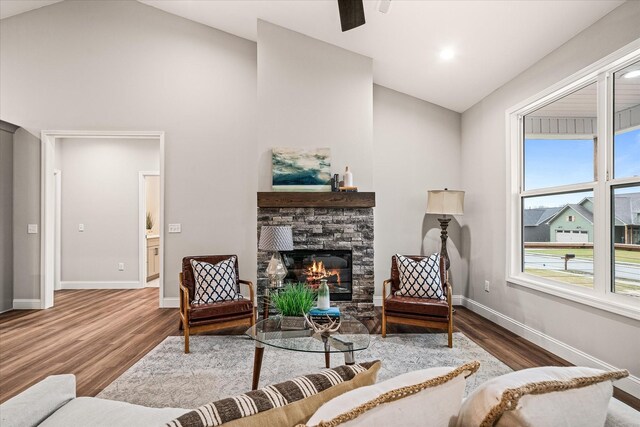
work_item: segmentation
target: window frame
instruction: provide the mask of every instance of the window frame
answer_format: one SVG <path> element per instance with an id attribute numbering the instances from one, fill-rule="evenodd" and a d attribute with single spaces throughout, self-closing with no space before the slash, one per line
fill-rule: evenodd
<path id="1" fill-rule="evenodd" d="M 613 83 L 614 73 L 640 60 L 640 38 L 604 58 L 505 111 L 507 161 L 506 280 L 508 284 L 528 288 L 635 319 L 640 320 L 640 298 L 616 294 L 613 290 L 613 268 L 611 218 L 611 195 L 614 187 L 627 184 L 640 183 L 640 177 L 613 178 L 613 148 L 614 128 Z M 524 191 L 524 120 L 525 116 L 567 95 L 594 83 L 597 85 L 597 131 L 594 135 L 596 150 L 594 181 L 590 182 Z M 541 195 L 559 194 L 592 190 L 594 199 L 594 243 L 593 252 L 594 266 L 593 289 L 565 284 L 522 272 L 523 259 L 522 252 L 523 234 L 521 206 L 523 198 Z"/>

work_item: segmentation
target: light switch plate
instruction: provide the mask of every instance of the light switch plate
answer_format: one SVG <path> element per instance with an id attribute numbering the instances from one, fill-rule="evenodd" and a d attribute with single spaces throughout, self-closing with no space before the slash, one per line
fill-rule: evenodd
<path id="1" fill-rule="evenodd" d="M 79 232 L 83 232 L 85 229 L 84 224 L 79 224 L 78 226 L 78 230 Z"/>
<path id="2" fill-rule="evenodd" d="M 125 264 L 121 262 L 119 263 L 118 264 L 118 270 L 120 271 L 124 271 L 125 267 Z"/>
<path id="3" fill-rule="evenodd" d="M 171 233 L 181 233 L 181 224 L 169 224 L 168 227 L 168 232 Z"/>
<path id="4" fill-rule="evenodd" d="M 38 232 L 38 224 L 28 224 L 28 234 L 37 234 Z"/>

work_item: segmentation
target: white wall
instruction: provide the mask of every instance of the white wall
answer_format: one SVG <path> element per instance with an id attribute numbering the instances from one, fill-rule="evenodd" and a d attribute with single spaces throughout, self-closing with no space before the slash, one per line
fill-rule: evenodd
<path id="1" fill-rule="evenodd" d="M 40 224 L 40 139 L 36 137 L 23 128 L 19 128 L 14 134 L 13 165 L 13 288 L 14 308 L 40 308 L 39 296 L 40 292 L 40 226 L 37 234 L 27 234 L 28 224 Z"/>
<path id="2" fill-rule="evenodd" d="M 506 283 L 505 279 L 506 231 L 506 195 L 505 110 L 640 37 L 640 2 L 627 2 L 468 110 L 462 115 L 462 187 L 467 191 L 466 210 L 462 223 L 469 227 L 471 238 L 469 244 L 470 269 L 468 297 L 489 308 L 520 322 L 527 328 L 532 328 L 616 367 L 629 369 L 633 375 L 640 376 L 640 322 L 545 294 Z M 568 351 L 564 356 L 578 362 L 587 363 L 576 352 Z M 484 279 L 491 281 L 491 293 L 483 292 Z M 552 345 L 544 339 L 539 342 L 544 345 Z M 636 393 L 640 388 L 640 383 L 636 383 Z"/>
<path id="3" fill-rule="evenodd" d="M 66 282 L 79 282 L 84 285 L 73 284 L 74 287 L 100 287 L 106 284 L 93 282 L 135 282 L 127 286 L 135 287 L 144 285 L 139 283 L 139 246 L 141 234 L 145 230 L 139 230 L 139 171 L 154 171 L 159 169 L 159 141 L 140 139 L 114 139 L 100 138 L 88 139 L 74 138 L 56 141 L 56 150 L 61 152 L 62 189 L 61 242 L 61 281 L 64 289 Z M 118 269 L 118 263 L 126 264 L 123 272 Z M 79 231 L 79 224 L 84 224 L 84 231 Z"/>
<path id="4" fill-rule="evenodd" d="M 3 127 L 0 131 L 0 312 L 8 310 L 13 307 L 13 131 L 5 130 Z"/>
<path id="5" fill-rule="evenodd" d="M 256 96 L 256 44 L 136 2 L 60 2 L 0 21 L 0 109 L 4 120 L 20 124 L 37 135 L 42 129 L 62 130 L 165 131 L 166 181 L 165 224 L 182 223 L 182 233 L 165 235 L 165 297 L 174 298 L 170 303 L 177 304 L 178 288 L 177 279 L 183 256 L 197 254 L 238 253 L 242 278 L 254 279 L 256 268 L 256 239 L 254 223 L 256 219 L 257 155 L 255 146 Z M 39 261 L 22 270 L 31 281 L 18 283 L 16 297 L 39 298 L 39 276 Z M 31 158 L 27 169 L 18 169 L 28 179 L 39 179 L 39 159 Z M 39 258 L 38 234 L 29 256 Z M 16 230 L 22 231 L 27 218 L 19 218 Z M 38 215 L 29 221 L 40 222 Z"/>
<path id="6" fill-rule="evenodd" d="M 427 191 L 431 189 L 459 189 L 461 172 L 457 165 L 460 155 L 460 137 L 461 115 L 445 108 L 411 97 L 378 85 L 374 85 L 373 96 L 373 165 L 377 207 L 375 211 L 375 261 L 376 295 L 381 295 L 382 281 L 390 276 L 390 259 L 395 253 L 414 255 L 429 254 L 440 250 L 440 226 L 435 216 L 426 214 Z M 465 291 L 457 286 L 466 283 L 466 261 L 460 258 L 459 251 L 461 244 L 459 226 L 454 218 L 450 224 L 451 239 L 447 246 L 451 261 L 450 277 L 454 285 L 454 294 L 461 294 Z"/>
<path id="7" fill-rule="evenodd" d="M 271 147 L 331 147 L 332 173 L 342 173 L 348 164 L 354 175 L 354 183 L 363 191 L 373 191 L 372 130 L 372 59 L 260 20 L 257 35 L 258 57 L 258 150 L 260 156 L 259 191 L 271 191 Z"/>

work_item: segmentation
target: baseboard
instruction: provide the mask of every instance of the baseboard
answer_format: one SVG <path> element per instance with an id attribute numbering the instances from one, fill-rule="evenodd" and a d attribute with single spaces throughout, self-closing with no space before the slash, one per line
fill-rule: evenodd
<path id="1" fill-rule="evenodd" d="M 138 289 L 143 287 L 139 281 L 60 281 L 61 289 Z"/>
<path id="2" fill-rule="evenodd" d="M 453 295 L 452 298 L 452 305 L 464 305 L 463 300 L 464 296 L 460 295 Z M 373 298 L 373 302 L 376 307 L 382 306 L 382 296 L 374 296 Z"/>
<path id="3" fill-rule="evenodd" d="M 41 300 L 39 299 L 13 299 L 13 309 L 17 310 L 38 309 L 42 309 Z"/>
<path id="4" fill-rule="evenodd" d="M 472 311 L 482 316 L 554 354 L 578 366 L 586 366 L 608 371 L 617 370 L 618 368 L 537 330 L 473 300 L 464 296 L 459 296 L 463 305 Z M 616 381 L 615 386 L 620 389 L 640 399 L 640 378 L 631 374 L 629 377 Z"/>
<path id="5" fill-rule="evenodd" d="M 166 297 L 162 299 L 162 307 L 160 308 L 179 308 L 179 298 L 177 297 Z"/>

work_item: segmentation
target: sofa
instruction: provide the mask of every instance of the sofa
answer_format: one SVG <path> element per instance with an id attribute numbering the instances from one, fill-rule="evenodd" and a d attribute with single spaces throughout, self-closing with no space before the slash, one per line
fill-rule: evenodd
<path id="1" fill-rule="evenodd" d="M 122 402 L 90 397 L 76 397 L 75 375 L 66 374 L 50 376 L 0 405 L 0 426 L 5 427 L 23 427 L 34 426 L 53 427 L 62 426 L 66 427 L 81 426 L 89 427 L 94 426 L 134 426 L 141 427 L 162 426 L 192 410 L 179 408 L 153 408 Z M 605 426 L 610 427 L 628 427 L 640 425 L 640 412 L 613 398 L 609 402 Z"/>

